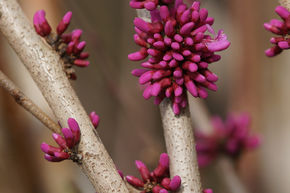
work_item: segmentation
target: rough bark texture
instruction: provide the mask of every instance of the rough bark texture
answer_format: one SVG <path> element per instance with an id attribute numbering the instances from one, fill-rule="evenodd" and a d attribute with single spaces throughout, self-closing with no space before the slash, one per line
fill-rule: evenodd
<path id="1" fill-rule="evenodd" d="M 290 0 L 279 0 L 280 4 L 285 7 L 290 11 Z"/>
<path id="2" fill-rule="evenodd" d="M 16 103 L 17 103 L 29 112 L 39 120 L 54 133 L 60 133 L 60 126 L 57 124 L 45 113 L 35 104 L 27 97 L 21 92 L 19 88 L 17 88 L 15 84 L 11 81 L 0 71 L 0 87 L 2 87 L 15 99 Z"/>
<path id="3" fill-rule="evenodd" d="M 75 118 L 79 123 L 81 130 L 81 140 L 79 146 L 79 152 L 83 157 L 83 163 L 81 166 L 84 171 L 94 186 L 97 192 L 103 193 L 122 192 L 128 192 L 126 186 L 115 169 L 115 165 L 108 154 L 99 137 L 93 132 L 94 128 L 74 91 L 71 86 L 62 69 L 62 62 L 57 53 L 50 48 L 40 38 L 34 31 L 34 30 L 16 1 L 14 0 L 0 0 L 0 29 L 27 68 L 43 94 L 62 126 L 67 126 L 67 119 L 71 117 Z"/>
<path id="4" fill-rule="evenodd" d="M 175 116 L 172 108 L 171 101 L 166 98 L 160 105 L 161 114 L 164 130 L 164 134 L 166 143 L 167 151 L 169 155 L 170 159 L 170 172 L 171 176 L 179 175 L 182 180 L 182 186 L 179 192 L 182 193 L 201 193 L 202 189 L 200 180 L 200 176 L 198 168 L 197 159 L 194 140 L 193 130 L 191 126 L 190 114 L 188 108 L 182 111 L 179 116 Z"/>

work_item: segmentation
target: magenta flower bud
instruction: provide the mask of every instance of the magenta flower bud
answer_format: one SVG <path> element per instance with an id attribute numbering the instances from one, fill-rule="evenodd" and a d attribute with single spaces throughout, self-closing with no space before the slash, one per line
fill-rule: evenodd
<path id="1" fill-rule="evenodd" d="M 89 57 L 89 53 L 85 52 L 81 52 L 83 53 L 80 53 L 79 59 L 87 59 Z"/>
<path id="2" fill-rule="evenodd" d="M 76 29 L 72 31 L 71 36 L 72 40 L 75 40 L 73 41 L 78 40 L 80 39 L 80 35 L 81 36 L 83 31 L 80 29 Z"/>
<path id="3" fill-rule="evenodd" d="M 186 81 L 185 85 L 188 90 L 192 96 L 197 97 L 198 95 L 197 89 L 194 83 L 192 82 L 194 81 L 189 80 L 187 81 Z M 188 77 L 187 79 L 189 79 Z"/>
<path id="4" fill-rule="evenodd" d="M 47 161 L 54 162 L 59 162 L 65 160 L 62 158 L 57 158 L 57 157 L 46 154 L 45 153 L 44 157 Z"/>
<path id="5" fill-rule="evenodd" d="M 139 179 L 133 176 L 127 176 L 125 177 L 127 182 L 130 184 L 135 187 L 143 187 L 144 185 L 144 183 Z"/>
<path id="6" fill-rule="evenodd" d="M 65 139 L 60 135 L 56 133 L 53 133 L 52 136 L 56 143 L 63 149 L 67 149 L 69 147 L 67 147 Z"/>
<path id="7" fill-rule="evenodd" d="M 68 125 L 70 129 L 74 136 L 74 145 L 78 143 L 79 143 L 80 137 L 80 128 L 76 120 L 72 118 L 69 118 L 67 122 L 68 122 Z"/>
<path id="8" fill-rule="evenodd" d="M 289 19 L 290 13 L 287 9 L 282 6 L 277 6 L 275 10 L 275 11 L 280 17 L 284 19 L 284 20 Z"/>
<path id="9" fill-rule="evenodd" d="M 158 185 L 157 185 L 153 187 L 152 192 L 155 193 L 160 193 L 160 192 L 163 188 Z"/>
<path id="10" fill-rule="evenodd" d="M 169 183 L 170 185 L 171 179 L 169 178 L 163 178 L 161 182 L 161 184 L 164 188 L 169 189 L 170 189 Z"/>
<path id="11" fill-rule="evenodd" d="M 148 55 L 147 50 L 146 48 L 141 48 L 140 51 L 135 52 L 128 55 L 128 59 L 132 61 L 137 61 L 145 59 Z"/>
<path id="12" fill-rule="evenodd" d="M 204 8 L 200 9 L 200 19 L 202 22 L 206 20 L 208 16 L 208 10 Z"/>
<path id="13" fill-rule="evenodd" d="M 135 9 L 142 9 L 144 7 L 144 3 L 143 2 L 139 2 L 137 1 L 131 0 L 129 4 L 130 6 L 131 7 Z"/>
<path id="14" fill-rule="evenodd" d="M 194 22 L 190 22 L 182 26 L 181 30 L 180 28 L 180 32 L 182 35 L 186 35 L 190 34 L 194 26 Z"/>
<path id="15" fill-rule="evenodd" d="M 54 152 L 54 155 L 56 158 L 64 160 L 64 159 L 68 159 L 70 156 L 68 153 L 64 152 Z"/>
<path id="16" fill-rule="evenodd" d="M 282 49 L 289 49 L 290 47 L 290 40 L 289 42 L 287 41 L 280 41 L 279 43 L 278 41 L 278 46 Z"/>
<path id="17" fill-rule="evenodd" d="M 75 61 L 74 59 L 74 65 L 81 67 L 86 67 L 91 63 L 89 61 L 80 59 L 76 59 Z"/>
<path id="18" fill-rule="evenodd" d="M 121 170 L 117 170 L 119 174 L 122 179 L 124 178 L 123 172 Z"/>
<path id="19" fill-rule="evenodd" d="M 270 48 L 265 51 L 265 53 L 268 57 L 272 57 L 277 55 L 278 54 L 282 52 L 282 49 L 280 47 L 276 46 L 275 46 L 271 48 Z"/>
<path id="20" fill-rule="evenodd" d="M 50 34 L 51 32 L 51 28 L 45 17 L 45 12 L 44 10 L 40 10 L 38 11 L 34 14 L 33 21 L 34 27 L 36 31 L 40 36 L 44 37 Z"/>
<path id="21" fill-rule="evenodd" d="M 42 143 L 41 146 L 41 150 L 45 153 L 50 155 L 54 155 L 55 152 L 59 152 L 63 151 L 59 148 L 54 147 L 49 145 L 45 143 Z"/>
<path id="22" fill-rule="evenodd" d="M 176 175 L 178 176 L 174 176 L 169 185 L 170 189 L 170 190 L 175 191 L 179 189 L 181 184 L 181 180 L 180 176 Z"/>
<path id="23" fill-rule="evenodd" d="M 74 136 L 71 130 L 67 128 L 62 128 L 62 130 L 61 130 L 63 134 L 67 145 L 70 149 L 73 148 L 75 144 L 74 140 Z"/>
<path id="24" fill-rule="evenodd" d="M 202 192 L 205 193 L 213 193 L 212 189 L 206 189 Z"/>
<path id="25" fill-rule="evenodd" d="M 74 50 L 74 54 L 78 54 L 82 52 L 84 49 L 86 45 L 86 43 L 87 42 L 83 41 L 79 43 L 78 43 L 75 48 Z"/>
<path id="26" fill-rule="evenodd" d="M 95 128 L 97 128 L 99 124 L 100 120 L 99 116 L 98 116 L 94 111 L 90 113 L 90 117 L 91 121 Z"/>
<path id="27" fill-rule="evenodd" d="M 155 9 L 156 9 L 157 4 L 156 4 L 153 2 L 149 2 L 151 1 L 144 3 L 144 7 L 149 11 L 151 11 Z"/>
<path id="28" fill-rule="evenodd" d="M 166 153 L 162 153 L 160 156 L 158 167 L 153 171 L 156 176 L 159 177 L 163 176 L 164 175 L 168 172 L 169 166 L 169 158 L 167 154 Z"/>
<path id="29" fill-rule="evenodd" d="M 72 12 L 70 11 L 66 13 L 60 22 L 57 27 L 57 34 L 59 35 L 63 34 L 65 30 L 66 30 L 70 23 L 72 15 Z"/>
<path id="30" fill-rule="evenodd" d="M 148 169 L 144 163 L 138 160 L 136 160 L 135 163 L 139 172 L 140 173 L 143 180 L 144 181 L 146 181 L 150 179 L 150 173 Z"/>
<path id="31" fill-rule="evenodd" d="M 146 98 L 146 100 L 150 98 L 152 95 L 151 94 L 151 90 L 152 86 L 150 85 L 148 86 L 147 86 L 143 92 L 143 96 L 145 100 Z"/>
<path id="32" fill-rule="evenodd" d="M 165 189 L 162 189 L 158 192 L 161 193 L 167 193 L 169 192 Z"/>

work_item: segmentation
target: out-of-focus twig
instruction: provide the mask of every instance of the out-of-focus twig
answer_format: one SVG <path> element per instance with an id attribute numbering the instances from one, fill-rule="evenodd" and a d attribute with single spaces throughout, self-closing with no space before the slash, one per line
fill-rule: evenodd
<path id="1" fill-rule="evenodd" d="M 248 192 L 245 187 L 241 182 L 236 173 L 234 166 L 232 162 L 228 157 L 222 156 L 218 158 L 217 162 L 217 166 L 216 168 L 218 173 L 226 186 L 230 192 L 239 193 L 248 193 Z"/>
<path id="2" fill-rule="evenodd" d="M 40 121 L 53 132 L 55 133 L 59 133 L 60 131 L 60 126 L 56 123 L 44 112 L 26 96 L 21 91 L 1 70 L 0 72 L 0 86 L 4 89 L 15 99 L 16 103 L 17 103 L 29 112 Z"/>

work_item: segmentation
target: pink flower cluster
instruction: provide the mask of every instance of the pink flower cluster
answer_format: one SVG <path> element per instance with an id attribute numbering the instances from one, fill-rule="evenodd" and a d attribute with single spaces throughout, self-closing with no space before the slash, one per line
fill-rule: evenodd
<path id="1" fill-rule="evenodd" d="M 45 154 L 44 158 L 49 161 L 56 162 L 62 161 L 66 159 L 70 159 L 79 163 L 80 159 L 79 157 L 75 151 L 75 146 L 79 143 L 80 139 L 80 129 L 78 124 L 76 120 L 72 118 L 68 118 L 68 124 L 69 128 L 62 128 L 61 132 L 62 132 L 63 136 L 59 134 L 55 133 L 52 134 L 52 136 L 55 141 L 59 146 L 60 147 L 55 147 L 42 142 L 41 147 L 42 150 Z"/>
<path id="2" fill-rule="evenodd" d="M 290 12 L 285 8 L 281 6 L 277 6 L 275 10 L 276 13 L 281 17 L 282 21 L 277 19 L 272 19 L 269 23 L 265 23 L 264 25 L 265 29 L 277 35 L 279 35 L 279 37 L 271 37 L 270 42 L 275 45 L 274 46 L 266 50 L 265 53 L 268 57 L 272 57 L 278 55 L 276 54 L 280 54 L 283 50 L 290 49 L 290 37 L 289 39 L 290 31 Z"/>
<path id="3" fill-rule="evenodd" d="M 223 154 L 230 156 L 235 159 L 239 157 L 243 151 L 247 150 L 254 149 L 260 144 L 260 137 L 256 135 L 250 135 L 250 119 L 248 115 L 244 114 L 245 115 L 235 116 L 230 115 L 224 123 L 220 117 L 216 117 L 212 118 L 212 123 L 214 130 L 212 134 L 206 135 L 199 131 L 195 131 L 196 139 L 196 147 L 198 158 L 198 162 L 201 167 L 205 166 L 212 162 L 218 155 Z"/>
<path id="4" fill-rule="evenodd" d="M 158 5 L 169 4 L 175 1 L 173 0 L 131 0 L 129 4 L 132 8 L 138 9 L 142 9 L 144 8 L 148 10 L 149 11 L 151 11 L 157 8 Z"/>
<path id="5" fill-rule="evenodd" d="M 141 193 L 151 192 L 152 193 L 164 193 L 173 192 L 177 191 L 180 187 L 181 183 L 181 178 L 178 176 L 174 176 L 171 180 L 169 177 L 169 159 L 168 154 L 164 153 L 160 155 L 160 158 L 158 166 L 151 172 L 148 169 L 144 163 L 140 161 L 136 161 L 136 166 L 139 171 L 140 175 L 141 173 L 142 180 L 136 177 L 132 176 L 126 176 L 125 178 L 127 182 L 139 190 L 141 190 Z"/>
<path id="6" fill-rule="evenodd" d="M 81 67 L 87 67 L 90 61 L 86 60 L 89 56 L 88 52 L 83 52 L 86 45 L 86 41 L 79 41 L 82 34 L 82 29 L 75 29 L 70 33 L 64 34 L 70 23 L 72 15 L 72 12 L 67 12 L 62 19 L 58 25 L 56 29 L 56 34 L 51 32 L 51 28 L 45 17 L 45 10 L 40 10 L 35 13 L 33 20 L 33 23 L 36 31 L 40 36 L 44 37 L 49 45 L 59 53 L 64 62 L 64 68 L 68 77 L 73 80 L 76 79 L 75 70 L 71 67 L 74 65 Z"/>
<path id="7" fill-rule="evenodd" d="M 223 50 L 229 47 L 230 43 L 221 29 L 216 35 L 211 27 L 214 22 L 214 18 L 208 17 L 208 12 L 205 8 L 200 9 L 200 2 L 196 1 L 189 8 L 184 4 L 182 0 L 176 0 L 174 5 L 170 8 L 165 5 L 151 12 L 151 22 L 147 22 L 140 18 L 135 18 L 134 22 L 136 34 L 134 36 L 135 43 L 141 47 L 140 51 L 128 55 L 128 58 L 133 61 L 140 61 L 150 57 L 147 61 L 141 63 L 141 69 L 134 69 L 131 73 L 139 78 L 139 83 L 145 86 L 143 97 L 148 100 L 151 96 L 155 96 L 155 104 L 160 104 L 164 98 L 170 98 L 173 104 L 173 110 L 176 115 L 180 114 L 181 109 L 187 107 L 187 98 L 186 91 L 188 90 L 192 96 L 197 97 L 206 98 L 208 94 L 205 88 L 216 91 L 217 87 L 215 83 L 219 78 L 207 68 L 209 64 L 220 60 L 221 56 L 214 53 Z M 207 31 L 215 36 L 206 35 Z"/>

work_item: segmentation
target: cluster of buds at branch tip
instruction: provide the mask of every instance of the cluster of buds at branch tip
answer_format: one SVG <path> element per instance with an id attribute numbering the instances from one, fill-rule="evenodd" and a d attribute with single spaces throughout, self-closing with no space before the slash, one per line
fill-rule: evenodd
<path id="1" fill-rule="evenodd" d="M 168 154 L 164 153 L 160 155 L 160 158 L 158 166 L 151 172 L 148 169 L 146 165 L 142 162 L 138 160 L 135 162 L 138 170 L 141 175 L 142 179 L 141 181 L 138 177 L 130 176 L 126 176 L 125 178 L 127 182 L 137 189 L 141 191 L 141 193 L 164 193 L 177 192 L 181 185 L 181 179 L 179 175 L 175 176 L 171 179 L 170 180 L 169 167 L 169 159 Z"/>
<path id="2" fill-rule="evenodd" d="M 129 60 L 136 61 L 140 61 L 146 59 L 149 55 L 149 59 L 141 64 L 142 69 L 134 69 L 131 73 L 139 78 L 139 84 L 146 86 L 143 92 L 143 96 L 146 100 L 153 96 L 155 97 L 155 104 L 160 104 L 165 97 L 171 99 L 173 110 L 176 115 L 180 114 L 182 108 L 187 107 L 187 98 L 186 91 L 190 92 L 192 96 L 196 97 L 205 98 L 208 96 L 206 89 L 216 91 L 217 87 L 215 83 L 218 79 L 217 75 L 212 72 L 207 68 L 209 64 L 220 60 L 221 56 L 214 53 L 223 50 L 229 47 L 230 43 L 222 30 L 216 34 L 211 26 L 214 22 L 213 17 L 208 17 L 208 10 L 200 7 L 200 2 L 196 1 L 189 7 L 184 4 L 182 0 L 176 0 L 174 6 L 163 5 L 151 12 L 151 22 L 147 22 L 140 18 L 135 18 L 134 22 L 136 34 L 134 36 L 135 43 L 141 47 L 140 51 L 135 52 L 128 55 Z"/>
<path id="3" fill-rule="evenodd" d="M 90 61 L 86 60 L 89 56 L 88 52 L 83 52 L 86 45 L 86 41 L 79 41 L 82 34 L 82 29 L 74 29 L 71 33 L 65 34 L 64 33 L 68 27 L 70 23 L 72 15 L 72 12 L 67 12 L 62 19 L 58 25 L 56 29 L 56 33 L 51 32 L 51 28 L 45 17 L 45 10 L 40 10 L 35 13 L 33 20 L 34 26 L 36 31 L 40 36 L 44 37 L 46 41 L 52 48 L 58 52 L 64 62 L 64 66 L 63 67 L 68 77 L 69 78 L 75 80 L 76 78 L 75 71 L 72 67 L 75 65 L 81 67 L 87 67 Z"/>
<path id="4" fill-rule="evenodd" d="M 129 4 L 132 8 L 137 9 L 144 9 L 144 8 L 149 11 L 152 11 L 156 9 L 158 5 L 163 5 L 170 4 L 174 2 L 174 0 L 131 0 Z"/>
<path id="5" fill-rule="evenodd" d="M 246 150 L 250 150 L 254 149 L 259 146 L 261 141 L 259 135 L 250 135 L 250 117 L 246 114 L 238 116 L 229 115 L 227 119 L 224 123 L 220 117 L 212 117 L 213 132 L 210 134 L 205 134 L 200 131 L 195 131 L 196 139 L 196 147 L 198 158 L 198 162 L 201 167 L 205 166 L 212 162 L 217 157 L 222 154 L 229 156 L 234 159 L 239 158 L 242 153 Z"/>
<path id="6" fill-rule="evenodd" d="M 99 124 L 100 120 L 99 116 L 98 116 L 94 111 L 90 113 L 90 118 L 92 123 L 95 128 L 97 128 Z"/>
<path id="7" fill-rule="evenodd" d="M 280 35 L 277 37 L 273 37 L 270 39 L 270 43 L 274 44 L 274 46 L 266 50 L 265 53 L 268 57 L 272 57 L 278 55 L 276 54 L 280 54 L 283 50 L 290 49 L 290 12 L 285 8 L 281 6 L 277 6 L 275 10 L 276 13 L 281 17 L 282 21 L 277 19 L 272 19 L 269 23 L 265 23 L 264 25 L 265 29 L 277 35 Z"/>
<path id="8" fill-rule="evenodd" d="M 62 128 L 61 132 L 62 132 L 63 136 L 59 134 L 55 133 L 52 134 L 52 136 L 56 143 L 57 143 L 59 147 L 55 147 L 44 143 L 41 144 L 41 150 L 45 153 L 44 158 L 49 161 L 54 162 L 59 162 L 64 160 L 69 159 L 80 164 L 81 164 L 82 157 L 77 153 L 77 147 L 76 147 L 80 140 L 80 129 L 78 124 L 76 120 L 72 118 L 68 118 L 68 124 L 69 128 Z"/>

